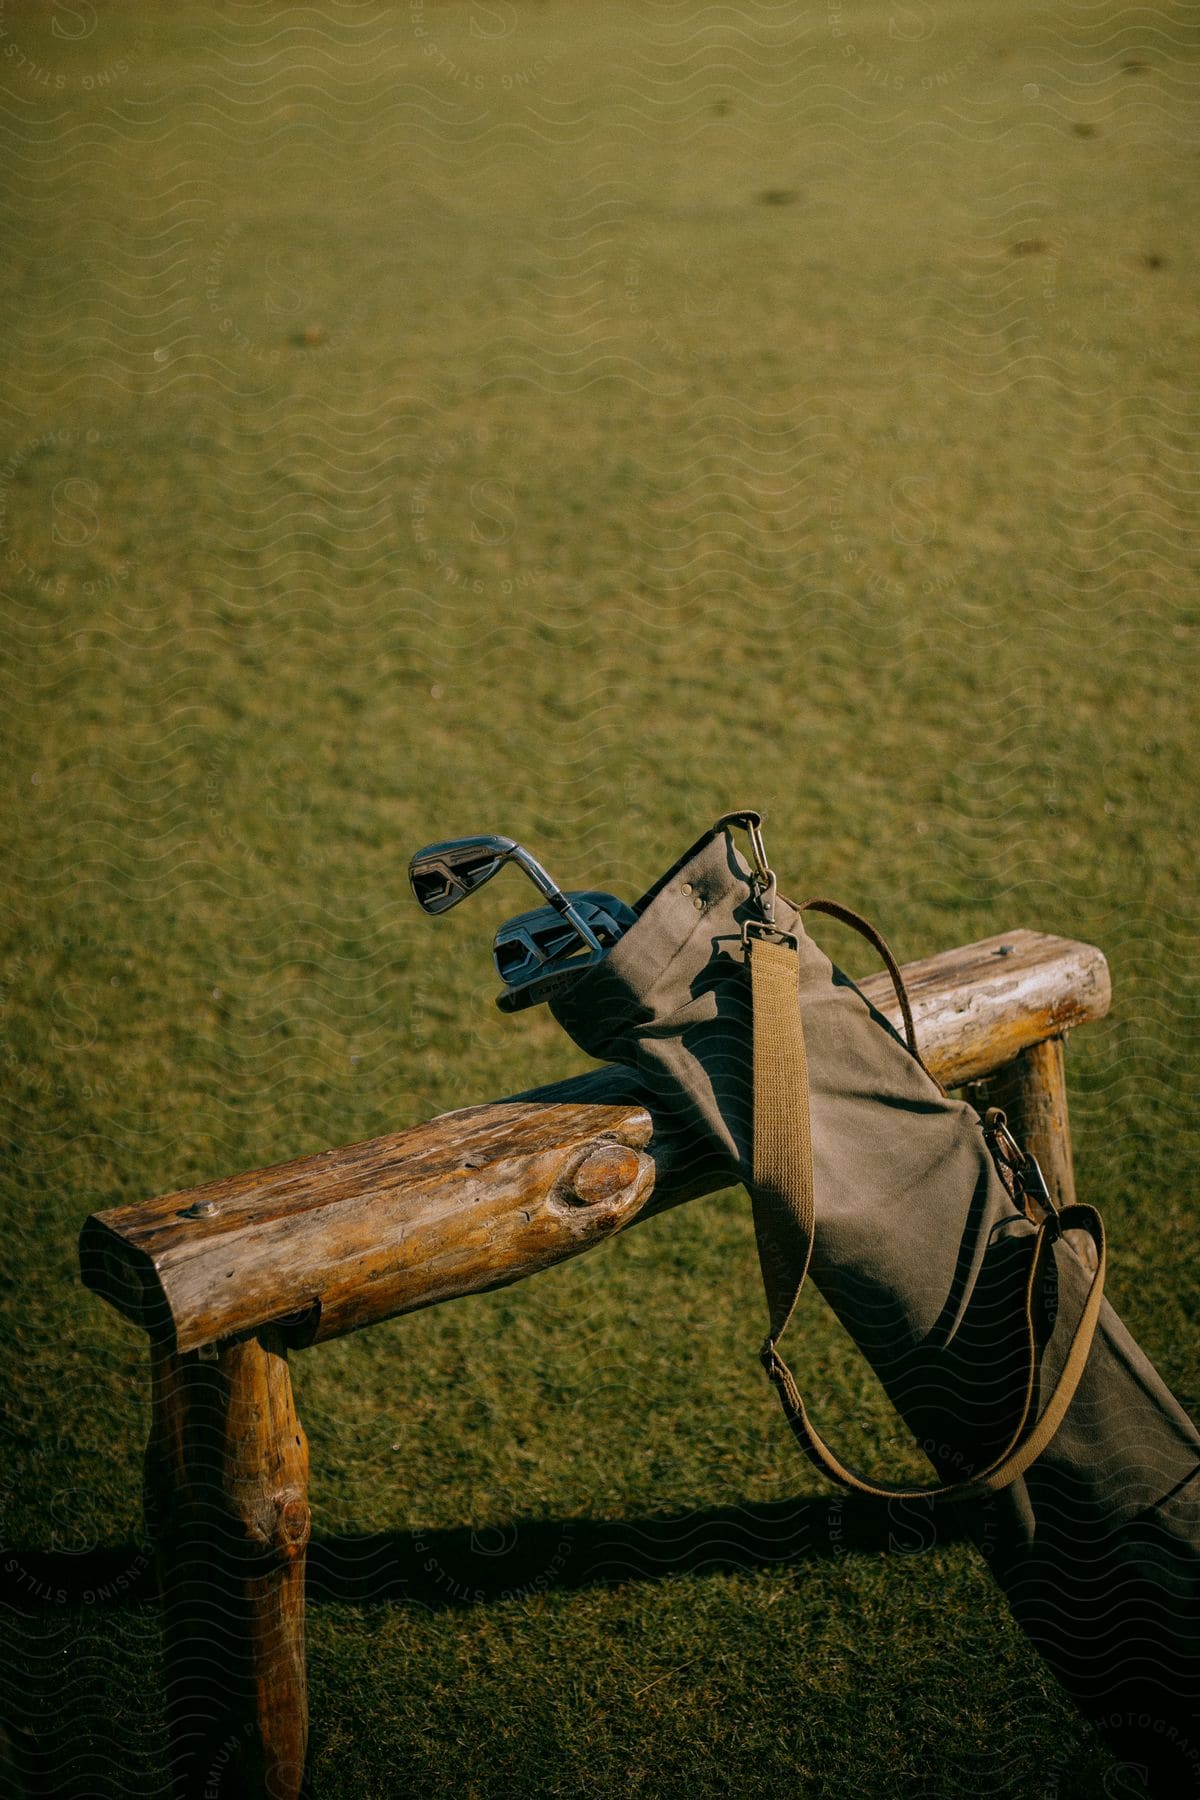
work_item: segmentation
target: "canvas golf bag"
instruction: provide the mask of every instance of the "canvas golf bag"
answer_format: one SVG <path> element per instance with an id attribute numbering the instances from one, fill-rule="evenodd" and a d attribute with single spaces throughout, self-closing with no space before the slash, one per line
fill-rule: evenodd
<path id="1" fill-rule="evenodd" d="M 662 1140 L 691 1193 L 740 1182 L 749 1188 L 770 1319 L 763 1360 L 803 1452 L 832 1480 L 885 1501 L 913 1490 L 850 1470 L 817 1434 L 779 1347 L 806 1273 L 834 1309 L 938 1473 L 927 1504 L 955 1504 L 985 1554 L 1015 1618 L 1083 1711 L 1101 1724 L 1117 1752 L 1163 1796 L 1200 1796 L 1200 1434 L 1104 1299 L 1104 1229 L 1090 1206 L 1053 1213 L 1003 1124 L 946 1095 L 920 1062 L 899 971 L 872 929 L 832 902 L 791 903 L 776 892 L 755 813 L 726 814 L 636 904 L 637 921 L 596 965 L 564 978 L 549 998 L 554 1017 L 591 1057 L 636 1068 Z M 903 1038 L 805 933 L 804 913 L 829 911 L 870 935 L 893 975 L 907 1030 Z M 1096 1244 L 1096 1270 L 1071 1245 L 1082 1231 Z M 753 866 L 738 851 L 733 828 L 749 831 Z"/>

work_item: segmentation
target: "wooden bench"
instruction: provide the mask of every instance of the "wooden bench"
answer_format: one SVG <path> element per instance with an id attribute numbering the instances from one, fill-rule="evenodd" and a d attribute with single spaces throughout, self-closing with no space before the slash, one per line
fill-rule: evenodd
<path id="1" fill-rule="evenodd" d="M 306 1441 L 292 1398 L 288 1353 L 415 1309 L 508 1284 L 591 1248 L 613 1233 L 689 1198 L 630 1071 L 608 1066 L 547 1088 L 442 1115 L 417 1128 L 90 1216 L 79 1239 L 83 1281 L 148 1334 L 154 1417 L 146 1457 L 146 1505 L 163 1595 L 168 1726 L 175 1793 L 295 1796 L 302 1783 L 308 1730 L 304 1638 L 305 1553 L 310 1531 Z M 1019 929 L 904 968 L 925 1061 L 944 1084 L 1005 1107 L 1017 1136 L 1034 1152 L 1060 1205 L 1074 1198 L 1062 1044 L 1065 1032 L 1108 1011 L 1111 987 L 1104 956 L 1092 946 Z M 861 984 L 873 1004 L 898 1023 L 890 984 L 884 974 Z"/>

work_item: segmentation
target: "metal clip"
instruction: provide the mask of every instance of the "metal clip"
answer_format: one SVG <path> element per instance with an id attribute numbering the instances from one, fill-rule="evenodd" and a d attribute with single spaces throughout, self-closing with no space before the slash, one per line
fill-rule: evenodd
<path id="1" fill-rule="evenodd" d="M 1008 1127 L 1006 1114 L 999 1108 L 988 1108 L 984 1118 L 984 1129 L 994 1152 L 999 1150 L 1011 1170 L 1015 1188 L 1022 1197 L 1034 1201 L 1050 1214 L 1057 1215 L 1058 1210 L 1036 1157 L 1020 1145 Z"/>
<path id="2" fill-rule="evenodd" d="M 745 817 L 745 826 L 749 839 L 755 866 L 752 879 L 757 900 L 764 920 L 773 925 L 777 888 L 776 876 L 768 864 L 761 828 L 762 823 L 760 815 L 749 812 Z"/>
<path id="3" fill-rule="evenodd" d="M 751 885 L 763 919 L 771 926 L 774 921 L 777 881 L 768 863 L 762 835 L 762 815 L 752 809 L 724 814 L 716 822 L 714 830 L 728 824 L 739 824 L 745 829 L 749 838 L 754 865 L 751 875 Z"/>
<path id="4" fill-rule="evenodd" d="M 1056 1213 L 1057 1209 L 1037 1159 L 1031 1152 L 1026 1151 L 1023 1163 L 1018 1171 L 1018 1179 L 1023 1193 L 1036 1201 L 1049 1211 Z"/>
<path id="5" fill-rule="evenodd" d="M 1005 1112 L 1001 1108 L 993 1107 L 987 1109 L 983 1121 L 986 1134 L 1000 1150 L 1011 1167 L 1018 1169 L 1024 1161 L 1025 1153 L 1009 1129 Z"/>
<path id="6" fill-rule="evenodd" d="M 779 943 L 798 951 L 799 943 L 797 935 L 776 926 L 772 920 L 751 920 L 745 920 L 742 926 L 742 943 L 748 955 L 751 941 L 763 941 Z"/>
<path id="7" fill-rule="evenodd" d="M 756 896 L 764 920 L 768 925 L 774 922 L 777 887 L 776 877 L 773 871 L 768 871 L 764 882 L 757 880 L 755 884 Z"/>

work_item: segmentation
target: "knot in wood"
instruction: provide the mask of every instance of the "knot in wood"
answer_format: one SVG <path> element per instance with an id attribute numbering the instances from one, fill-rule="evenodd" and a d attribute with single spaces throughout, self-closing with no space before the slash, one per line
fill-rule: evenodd
<path id="1" fill-rule="evenodd" d="M 285 1560 L 292 1560 L 300 1555 L 308 1543 L 311 1527 L 310 1510 L 305 1500 L 297 1495 L 279 1497 L 276 1502 L 272 1548 Z"/>
<path id="2" fill-rule="evenodd" d="M 591 1151 L 578 1166 L 566 1184 L 565 1197 L 587 1206 L 610 1200 L 632 1185 L 638 1176 L 639 1158 L 631 1147 L 614 1143 L 602 1143 Z"/>

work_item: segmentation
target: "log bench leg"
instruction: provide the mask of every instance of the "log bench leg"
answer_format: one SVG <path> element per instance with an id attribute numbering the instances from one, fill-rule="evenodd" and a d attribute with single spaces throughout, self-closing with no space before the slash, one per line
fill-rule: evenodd
<path id="1" fill-rule="evenodd" d="M 254 1337 L 183 1355 L 152 1348 L 153 1421 L 146 1459 L 146 1507 L 156 1549 L 163 1608 L 167 1724 L 173 1794 L 180 1800 L 295 1800 L 301 1791 L 308 1738 L 304 1625 L 305 1558 L 310 1526 L 307 1498 L 308 1445 L 295 1411 L 285 1348 L 277 1333 L 265 1328 Z"/>
<path id="2" fill-rule="evenodd" d="M 1059 1208 L 1075 1203 L 1075 1185 L 1065 1079 L 1063 1040 L 1051 1039 L 1021 1051 L 1013 1061 L 978 1084 L 984 1104 L 1003 1107 L 1017 1141 L 1037 1158 L 1054 1202 Z M 1096 1261 L 1095 1245 L 1086 1231 L 1067 1231 L 1065 1239 L 1088 1266 L 1094 1269 Z"/>

